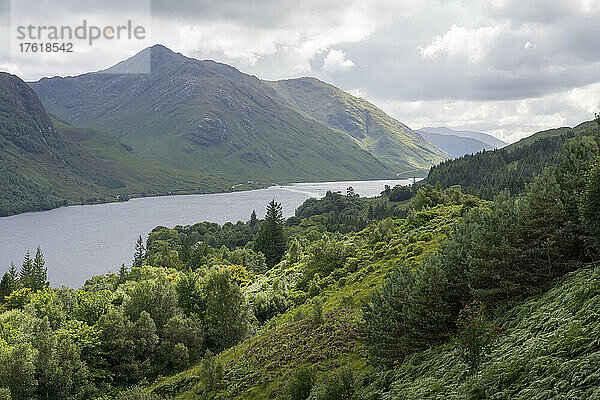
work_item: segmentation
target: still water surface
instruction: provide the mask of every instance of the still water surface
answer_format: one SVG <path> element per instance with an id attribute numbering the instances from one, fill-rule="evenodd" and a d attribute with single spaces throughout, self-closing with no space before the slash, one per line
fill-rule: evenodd
<path id="1" fill-rule="evenodd" d="M 412 180 L 380 180 L 376 181 L 363 181 L 316 183 L 301 183 L 242 192 L 198 195 L 187 195 L 132 199 L 128 202 L 66 207 L 43 212 L 28 213 L 0 218 L 0 273 L 4 273 L 10 266 L 12 260 L 19 269 L 25 251 L 34 252 L 38 245 L 42 248 L 48 269 L 48 277 L 53 287 L 61 286 L 80 287 L 88 277 L 110 271 L 116 272 L 121 264 L 131 262 L 135 240 L 140 234 L 144 236 L 156 226 L 161 225 L 169 227 L 207 221 L 219 223 L 242 221 L 248 220 L 251 213 L 255 209 L 260 219 L 264 216 L 266 204 L 273 199 L 282 204 L 284 217 L 292 216 L 296 208 L 310 197 L 321 198 L 328 190 L 344 192 L 349 185 L 359 194 L 364 197 L 376 196 L 384 189 L 384 185 L 409 184 Z"/>

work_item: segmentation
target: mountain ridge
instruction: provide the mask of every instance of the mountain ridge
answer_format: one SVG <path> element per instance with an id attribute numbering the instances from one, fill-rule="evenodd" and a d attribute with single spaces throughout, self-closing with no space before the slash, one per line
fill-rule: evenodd
<path id="1" fill-rule="evenodd" d="M 424 127 L 417 130 L 420 131 L 437 134 L 448 135 L 453 135 L 457 136 L 470 138 L 478 140 L 488 144 L 496 148 L 500 148 L 505 146 L 509 144 L 491 135 L 486 133 L 466 130 L 457 130 L 446 127 Z"/>
<path id="2" fill-rule="evenodd" d="M 359 141 L 343 130 L 333 129 L 293 107 L 268 83 L 225 64 L 209 60 L 198 60 L 175 53 L 161 45 L 155 45 L 105 70 L 66 78 L 46 78 L 30 83 L 49 111 L 75 126 L 90 126 L 115 133 L 143 157 L 176 168 L 192 171 L 210 173 L 235 179 L 303 181 L 310 180 L 391 178 L 398 172 L 394 164 L 373 154 Z M 425 160 L 406 160 L 408 166 L 424 169 L 445 158 L 435 156 Z M 149 74 L 122 73 L 131 71 L 149 63 L 153 71 Z M 433 146 L 424 140 L 417 152 L 425 152 Z"/>
<path id="3" fill-rule="evenodd" d="M 16 214 L 21 212 L 46 210 L 69 204 L 83 204 L 122 200 L 130 197 L 163 194 L 180 191 L 187 193 L 226 191 L 234 183 L 215 176 L 210 177 L 166 168 L 138 157 L 133 150 L 109 133 L 85 128 L 77 128 L 50 117 L 33 90 L 19 78 L 7 73 L 0 73 L 0 177 L 0 216 Z"/>

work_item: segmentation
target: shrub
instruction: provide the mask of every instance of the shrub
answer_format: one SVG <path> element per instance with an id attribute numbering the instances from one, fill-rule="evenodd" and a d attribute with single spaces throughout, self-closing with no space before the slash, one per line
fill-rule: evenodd
<path id="1" fill-rule="evenodd" d="M 320 299 L 316 299 L 313 301 L 312 308 L 312 315 L 313 323 L 317 325 L 321 325 L 323 322 L 323 308 L 322 303 Z"/>
<path id="2" fill-rule="evenodd" d="M 287 308 L 287 302 L 284 295 L 279 292 L 273 292 L 269 294 L 258 293 L 254 298 L 253 307 L 253 312 L 258 321 L 262 323 L 272 318 L 276 315 L 284 312 Z"/>
<path id="3" fill-rule="evenodd" d="M 117 400 L 163 400 L 163 397 L 153 393 L 151 393 L 139 386 L 135 386 L 123 392 L 121 392 L 117 398 Z"/>
<path id="4" fill-rule="evenodd" d="M 335 371 L 330 373 L 315 386 L 311 397 L 316 400 L 351 400 L 354 398 L 356 390 L 355 389 L 354 375 L 352 369 L 349 367 L 342 367 Z"/>
<path id="5" fill-rule="evenodd" d="M 487 319 L 483 310 L 482 303 L 475 300 L 470 304 L 466 305 L 460 312 L 457 321 L 457 353 L 463 362 L 468 365 L 470 373 L 474 374 L 490 349 L 500 329 Z"/>
<path id="6" fill-rule="evenodd" d="M 224 374 L 224 368 L 222 362 L 208 349 L 201 364 L 200 373 L 200 380 L 203 384 L 206 393 L 214 393 L 221 388 Z"/>
<path id="7" fill-rule="evenodd" d="M 307 400 L 315 383 L 315 374 L 313 369 L 306 366 L 302 366 L 297 369 L 287 382 L 287 395 L 290 400 Z"/>
<path id="8" fill-rule="evenodd" d="M 407 337 L 408 329 L 406 313 L 410 298 L 410 291 L 414 284 L 414 273 L 405 266 L 399 268 L 395 268 L 391 275 L 385 282 L 381 290 L 374 292 L 370 302 L 365 303 L 363 307 L 363 315 L 364 323 L 362 335 L 369 359 L 372 364 L 380 366 L 390 367 L 403 358 L 413 350 L 412 342 Z"/>

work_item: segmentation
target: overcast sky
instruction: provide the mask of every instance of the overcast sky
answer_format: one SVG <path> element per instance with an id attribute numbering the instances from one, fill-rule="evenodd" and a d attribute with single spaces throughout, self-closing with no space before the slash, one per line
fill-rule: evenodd
<path id="1" fill-rule="evenodd" d="M 589 119 L 600 109 L 600 0 L 476 0 L 458 1 L 350 0 L 204 1 L 192 0 L 78 1 L 34 1 L 35 7 L 26 5 L 28 0 L 0 1 L 0 33 L 5 41 L 0 48 L 0 69 L 15 73 L 26 79 L 37 79 L 42 76 L 71 75 L 105 68 L 133 54 L 149 44 L 160 43 L 187 56 L 224 62 L 263 79 L 278 79 L 312 75 L 371 101 L 394 117 L 414 128 L 438 126 L 484 131 L 511 142 L 542 129 L 560 126 L 572 126 Z M 28 18 L 49 19 L 52 24 L 73 24 L 83 19 L 100 24 L 118 23 L 128 18 L 145 25 L 151 35 L 145 41 L 104 43 L 81 49 L 68 59 L 52 56 L 20 57 L 7 51 L 18 24 Z"/>

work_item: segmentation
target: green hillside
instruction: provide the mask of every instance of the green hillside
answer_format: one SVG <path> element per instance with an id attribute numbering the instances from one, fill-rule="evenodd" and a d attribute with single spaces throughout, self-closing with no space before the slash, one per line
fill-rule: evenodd
<path id="1" fill-rule="evenodd" d="M 238 180 L 291 181 L 388 178 L 396 175 L 390 167 L 360 147 L 354 139 L 307 117 L 291 107 L 270 86 L 253 76 L 246 75 L 227 65 L 188 58 L 157 45 L 144 51 L 106 71 L 65 78 L 46 78 L 31 84 L 49 111 L 75 126 L 91 126 L 114 133 L 144 158 L 183 170 L 223 176 Z M 140 62 L 148 59 L 152 66 L 152 74 L 120 74 Z"/>
<path id="2" fill-rule="evenodd" d="M 295 107 L 331 128 L 346 132 L 358 141 L 362 147 L 384 161 L 399 173 L 416 169 L 426 169 L 449 157 L 448 154 L 435 145 L 425 140 L 417 133 L 402 123 L 391 117 L 371 103 L 361 98 L 356 97 L 333 86 L 313 78 L 300 78 L 272 82 L 268 82 L 286 100 Z"/>
<path id="3" fill-rule="evenodd" d="M 136 243 L 132 266 L 122 266 L 118 272 L 90 278 L 80 290 L 48 288 L 42 253 L 24 259 L 22 273 L 6 272 L 0 283 L 0 395 L 6 399 L 189 400 L 239 399 L 336 400 L 561 398 L 585 399 L 598 397 L 600 344 L 600 268 L 597 262 L 600 251 L 600 169 L 596 143 L 579 136 L 566 144 L 561 162 L 538 175 L 518 197 L 505 195 L 489 202 L 464 193 L 458 185 L 444 189 L 425 184 L 411 197 L 404 187 L 389 188 L 373 199 L 330 193 L 320 200 L 310 199 L 285 221 L 278 203 L 271 201 L 261 222 L 253 212 L 248 221 L 221 225 L 203 222 L 188 226 L 157 227 Z"/>
<path id="4" fill-rule="evenodd" d="M 588 121 L 571 128 L 559 128 L 539 132 L 503 148 L 490 151 L 485 151 L 444 162 L 431 168 L 425 182 L 435 185 L 439 182 L 443 188 L 455 185 L 461 185 L 465 191 L 486 199 L 491 199 L 503 190 L 509 190 L 512 194 L 517 194 L 524 190 L 526 184 L 530 182 L 534 176 L 542 172 L 544 168 L 558 163 L 564 145 L 569 139 L 579 136 L 586 135 L 590 136 L 587 140 L 595 140 L 597 126 L 595 122 Z"/>
<path id="5" fill-rule="evenodd" d="M 0 177 L 0 215 L 4 216 L 29 211 L 47 210 L 63 205 L 123 200 L 133 196 L 164 194 L 170 192 L 212 192 L 226 190 L 233 184 L 221 178 L 173 170 L 141 159 L 127 146 L 110 134 L 94 130 L 76 128 L 49 118 L 43 106 L 35 94 L 25 83 L 15 76 L 4 73 L 0 75 L 0 168 L 3 172 Z"/>

